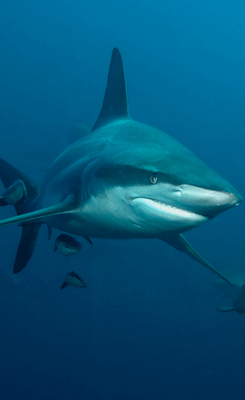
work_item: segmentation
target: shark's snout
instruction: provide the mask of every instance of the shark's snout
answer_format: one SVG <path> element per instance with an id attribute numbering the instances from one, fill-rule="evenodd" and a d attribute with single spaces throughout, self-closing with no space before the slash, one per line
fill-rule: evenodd
<path id="1" fill-rule="evenodd" d="M 236 190 L 229 186 L 227 190 L 213 190 L 185 184 L 177 186 L 171 185 L 161 186 L 162 190 L 150 194 L 144 193 L 144 197 L 139 195 L 131 199 L 131 205 L 138 219 L 137 223 L 141 226 L 146 225 L 152 229 L 157 229 L 164 227 L 164 231 L 171 231 L 176 230 L 183 232 L 201 224 L 209 219 L 213 218 L 224 211 L 237 205 L 242 201 L 242 197 Z"/>
<path id="2" fill-rule="evenodd" d="M 243 197 L 241 196 L 239 192 L 235 191 L 233 192 L 235 193 L 231 192 L 227 192 L 227 200 L 228 208 L 232 207 L 237 206 L 243 201 Z"/>
<path id="3" fill-rule="evenodd" d="M 211 218 L 232 207 L 239 205 L 243 199 L 241 195 L 235 189 L 227 191 L 223 190 L 211 190 L 189 185 L 181 185 L 179 188 L 179 201 L 183 208 L 191 211 L 198 214 L 206 216 Z"/>

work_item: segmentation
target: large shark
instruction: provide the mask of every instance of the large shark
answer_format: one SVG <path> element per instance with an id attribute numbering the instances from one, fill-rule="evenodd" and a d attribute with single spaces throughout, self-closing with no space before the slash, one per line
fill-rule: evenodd
<path id="1" fill-rule="evenodd" d="M 14 273 L 21 271 L 26 265 L 34 250 L 41 224 L 47 224 L 51 233 L 53 227 L 65 232 L 82 236 L 86 238 L 120 239 L 145 238 L 156 238 L 162 240 L 191 257 L 230 283 L 228 279 L 200 256 L 183 237 L 182 233 L 198 226 L 228 209 L 239 204 L 242 200 L 241 195 L 225 180 L 176 140 L 160 130 L 129 118 L 123 64 L 119 50 L 115 48 L 112 55 L 107 84 L 102 109 L 92 131 L 87 134 L 66 149 L 54 162 L 44 178 L 40 191 L 35 184 L 19 171 L 3 160 L 0 161 L 0 176 L 6 189 L 17 180 L 24 182 L 28 193 L 24 201 L 20 200 L 14 205 L 18 216 L 0 221 L 0 226 L 19 223 L 23 230 L 14 266 Z"/>

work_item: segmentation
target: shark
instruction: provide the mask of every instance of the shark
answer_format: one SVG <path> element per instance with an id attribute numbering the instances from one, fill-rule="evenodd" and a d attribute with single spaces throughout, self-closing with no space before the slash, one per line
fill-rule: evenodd
<path id="1" fill-rule="evenodd" d="M 18 273 L 27 265 L 33 253 L 42 224 L 47 224 L 50 238 L 53 227 L 69 234 L 80 235 L 89 241 L 93 238 L 108 239 L 160 239 L 198 262 L 232 285 L 228 279 L 201 256 L 184 238 L 183 233 L 200 225 L 215 217 L 222 212 L 240 204 L 243 198 L 232 185 L 171 136 L 156 128 L 134 120 L 129 116 L 124 70 L 121 54 L 115 47 L 112 53 L 104 99 L 100 113 L 93 129 L 62 152 L 47 171 L 40 188 L 24 174 L 4 160 L 0 158 L 0 177 L 6 190 L 17 181 L 22 181 L 26 189 L 25 198 L 17 201 L 14 205 L 17 215 L 0 221 L 0 226 L 19 224 L 22 228 L 22 234 L 14 264 L 13 273 Z"/>

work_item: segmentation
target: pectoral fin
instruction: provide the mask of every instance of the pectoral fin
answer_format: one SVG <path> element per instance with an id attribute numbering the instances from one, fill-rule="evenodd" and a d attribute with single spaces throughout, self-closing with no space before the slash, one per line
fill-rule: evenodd
<path id="1" fill-rule="evenodd" d="M 173 237 L 161 239 L 163 240 L 168 244 L 180 251 L 185 253 L 193 259 L 203 265 L 218 276 L 224 280 L 232 286 L 233 286 L 231 282 L 221 273 L 210 264 L 197 252 L 194 249 L 181 234 Z"/>
<path id="2" fill-rule="evenodd" d="M 14 224 L 20 224 L 31 221 L 42 220 L 48 217 L 50 217 L 56 215 L 67 213 L 73 211 L 74 207 L 74 200 L 73 198 L 69 198 L 68 200 L 53 206 L 52 206 L 35 211 L 20 215 L 10 218 L 5 219 L 0 221 L 0 227 L 2 226 Z"/>
<path id="3" fill-rule="evenodd" d="M 41 225 L 40 223 L 27 223 L 29 224 L 24 224 L 22 227 L 22 234 L 21 241 L 20 241 L 14 265 L 13 272 L 15 274 L 19 273 L 20 271 L 24 269 L 31 257 L 35 248 L 39 233 Z"/>

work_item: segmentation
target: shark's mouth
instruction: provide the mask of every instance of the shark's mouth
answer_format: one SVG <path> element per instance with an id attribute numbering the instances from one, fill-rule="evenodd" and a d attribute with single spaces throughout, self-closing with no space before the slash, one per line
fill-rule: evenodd
<path id="1" fill-rule="evenodd" d="M 164 224 L 166 230 L 186 230 L 199 225 L 203 223 L 209 219 L 209 216 L 200 214 L 193 211 L 167 204 L 154 199 L 146 198 L 131 198 L 131 204 L 137 217 L 146 224 L 153 225 L 160 225 Z"/>
<path id="2" fill-rule="evenodd" d="M 181 221 L 189 221 L 189 223 L 201 223 L 214 217 L 224 211 L 239 204 L 243 200 L 239 194 L 230 192 L 206 189 L 189 185 L 182 185 L 178 187 L 170 188 L 161 195 L 160 200 L 155 198 L 147 197 L 135 197 L 131 198 L 131 202 L 137 212 L 147 213 L 153 217 Z"/>
<path id="3" fill-rule="evenodd" d="M 206 215 L 201 213 L 186 209 L 183 207 L 179 207 L 159 201 L 159 200 L 148 198 L 143 198 L 139 197 L 137 198 L 132 198 L 131 201 L 139 207 L 141 206 L 145 207 L 149 209 L 153 209 L 157 212 L 162 213 L 168 212 L 171 213 L 178 215 L 186 216 L 190 214 L 197 215 L 199 215 L 208 219 L 211 218 L 211 215 Z"/>

